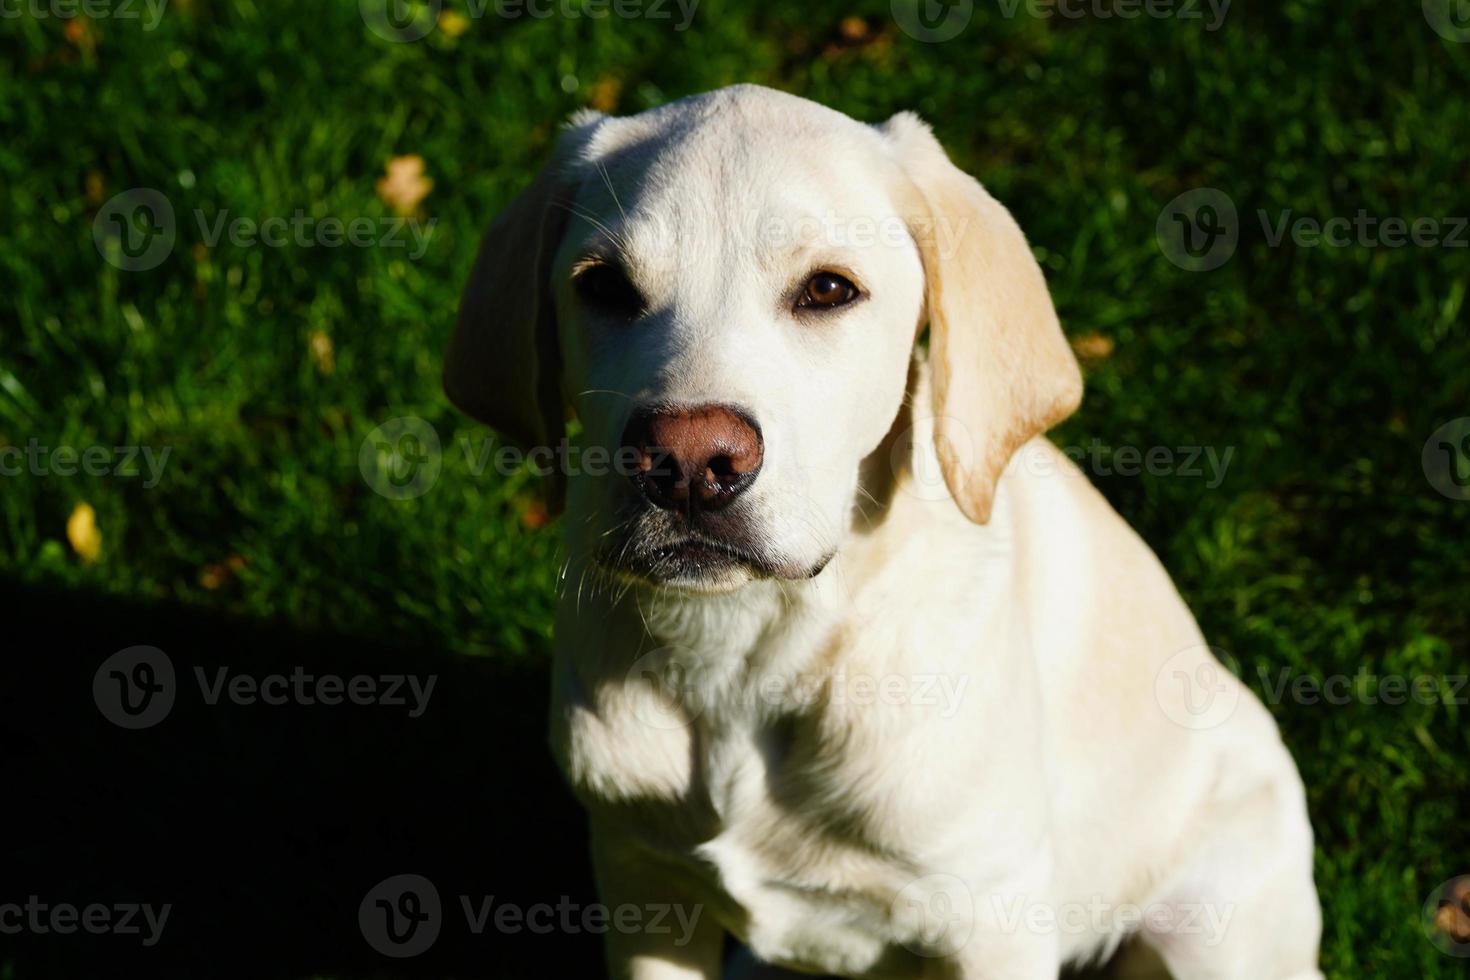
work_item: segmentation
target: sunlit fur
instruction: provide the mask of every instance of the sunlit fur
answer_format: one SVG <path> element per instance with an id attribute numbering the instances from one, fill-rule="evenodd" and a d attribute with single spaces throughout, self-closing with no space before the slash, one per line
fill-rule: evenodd
<path id="1" fill-rule="evenodd" d="M 1234 710 L 1212 727 L 1189 728 L 1185 690 L 1173 683 L 1214 663 L 1194 621 L 1157 559 L 1042 432 L 1077 407 L 1081 379 L 1026 241 L 1003 208 L 950 162 L 922 122 L 905 114 L 875 128 L 783 93 L 740 85 L 622 120 L 584 113 L 570 123 L 547 170 L 491 229 L 467 294 L 445 378 L 456 403 L 525 442 L 560 433 L 568 407 L 581 424 L 577 445 L 614 448 L 633 407 L 652 402 L 736 404 L 760 422 L 768 453 L 759 477 L 720 528 L 759 560 L 629 571 L 619 556 L 679 527 L 652 513 L 623 474 L 567 473 L 563 594 L 556 623 L 552 739 L 559 762 L 590 815 L 600 891 L 606 903 L 679 903 L 702 913 L 692 942 L 649 932 L 608 934 L 612 975 L 643 980 L 718 977 L 727 932 L 769 962 L 833 976 L 1050 980 L 1064 963 L 1105 957 L 1134 932 L 1183 980 L 1312 979 L 1320 926 L 1302 784 L 1268 713 L 1227 671 L 1211 674 Z M 591 251 L 618 250 L 649 309 L 617 323 L 582 307 L 569 278 Z M 1218 928 L 1200 934 L 1108 919 L 1076 929 L 1035 929 L 1026 912 L 1093 906 L 1212 910 Z M 902 224 L 906 234 L 873 245 L 817 239 L 776 244 L 764 229 L 811 215 Z M 808 318 L 790 308 L 793 291 L 817 268 L 839 268 L 867 294 L 861 303 Z M 859 698 L 861 678 L 890 684 L 897 697 Z M 926 323 L 933 335 L 927 357 L 914 344 Z"/>

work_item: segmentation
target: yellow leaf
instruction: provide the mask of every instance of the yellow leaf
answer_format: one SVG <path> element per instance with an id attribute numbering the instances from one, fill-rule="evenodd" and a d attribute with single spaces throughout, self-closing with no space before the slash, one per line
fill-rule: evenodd
<path id="1" fill-rule="evenodd" d="M 413 214 L 420 203 L 432 190 L 434 181 L 424 175 L 425 161 L 417 154 L 394 157 L 386 164 L 386 176 L 378 180 L 376 186 L 379 197 L 401 217 L 407 217 Z"/>
<path id="2" fill-rule="evenodd" d="M 444 10 L 438 16 L 438 27 L 445 35 L 451 38 L 456 38 L 466 33 L 470 26 L 470 20 L 464 15 L 454 10 Z"/>
<path id="3" fill-rule="evenodd" d="M 622 83 L 620 79 L 611 76 L 600 79 L 592 85 L 589 96 L 589 106 L 601 112 L 611 113 L 616 110 L 622 89 Z"/>
<path id="4" fill-rule="evenodd" d="M 66 530 L 68 539 L 77 555 L 86 563 L 95 562 L 100 556 L 102 548 L 102 535 L 97 526 L 95 510 L 87 503 L 77 504 L 68 520 Z"/>
<path id="5" fill-rule="evenodd" d="M 1113 339 L 1104 335 L 1093 333 L 1072 338 L 1071 344 L 1078 357 L 1084 360 L 1100 360 L 1108 358 L 1113 352 L 1116 345 Z"/>
<path id="6" fill-rule="evenodd" d="M 320 330 L 311 331 L 308 340 L 309 352 L 316 367 L 321 374 L 331 376 L 335 370 L 335 359 L 333 342 L 329 334 Z"/>

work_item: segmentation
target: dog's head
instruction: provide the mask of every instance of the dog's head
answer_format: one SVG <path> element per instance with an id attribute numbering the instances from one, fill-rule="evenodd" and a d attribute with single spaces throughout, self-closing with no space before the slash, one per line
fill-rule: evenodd
<path id="1" fill-rule="evenodd" d="M 1018 446 L 1070 413 L 1081 398 L 1081 376 L 1057 320 L 1040 270 L 1014 220 L 977 182 L 953 166 L 924 123 L 904 113 L 875 128 L 799 98 L 749 85 L 690 98 L 626 119 L 581 113 L 567 126 L 545 171 L 488 229 L 465 294 L 446 363 L 445 386 L 455 404 L 526 448 L 562 446 L 569 410 L 583 426 L 570 451 L 558 451 L 550 479 L 567 496 L 569 549 L 607 571 L 686 591 L 727 591 L 760 577 L 799 579 L 816 575 L 840 546 L 850 527 L 863 462 L 883 444 L 903 406 L 916 336 L 929 325 L 933 404 L 914 411 L 934 418 L 934 441 L 945 482 L 962 511 L 977 523 L 988 520 L 999 475 Z"/>

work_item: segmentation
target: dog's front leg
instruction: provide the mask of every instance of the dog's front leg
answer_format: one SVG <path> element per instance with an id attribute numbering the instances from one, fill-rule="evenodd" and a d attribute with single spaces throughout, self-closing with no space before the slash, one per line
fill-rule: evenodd
<path id="1" fill-rule="evenodd" d="M 945 961 L 939 970 L 934 971 L 934 980 L 1057 980 L 1060 973 L 1060 953 L 1057 937 L 1022 930 L 1014 933 L 986 933 L 975 937 L 959 952 Z"/>
<path id="2" fill-rule="evenodd" d="M 607 920 L 606 950 L 610 980 L 720 980 L 724 932 L 708 908 L 652 862 L 600 834 L 593 833 L 592 855 L 599 894 Z"/>
<path id="3" fill-rule="evenodd" d="M 1003 877 L 980 877 L 968 885 L 951 875 L 936 874 L 920 880 L 933 882 L 928 893 L 911 888 L 927 917 L 907 920 L 923 924 L 922 934 L 932 940 L 932 951 L 945 953 L 924 971 L 925 980 L 1058 980 L 1062 961 L 1062 944 L 1054 913 L 1060 906 L 1051 893 L 1053 861 L 1049 848 L 1043 846 Z"/>

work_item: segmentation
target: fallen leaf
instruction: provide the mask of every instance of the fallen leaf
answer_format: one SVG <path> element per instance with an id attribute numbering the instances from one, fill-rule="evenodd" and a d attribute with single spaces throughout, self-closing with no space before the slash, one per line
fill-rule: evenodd
<path id="1" fill-rule="evenodd" d="M 94 208 L 100 206 L 106 198 L 106 186 L 104 177 L 100 172 L 92 171 L 85 176 L 85 196 L 88 204 Z"/>
<path id="2" fill-rule="evenodd" d="M 429 194 L 434 185 L 433 179 L 424 176 L 425 162 L 421 156 L 414 154 L 395 157 L 389 160 L 386 166 L 386 175 L 378 180 L 376 186 L 378 196 L 401 217 L 407 217 L 413 214 L 422 200 Z"/>
<path id="3" fill-rule="evenodd" d="M 231 584 L 236 580 L 238 573 L 246 567 L 247 563 L 243 557 L 237 554 L 230 556 L 222 562 L 216 562 L 205 566 L 200 572 L 199 581 L 200 585 L 207 590 L 214 591 Z"/>
<path id="4" fill-rule="evenodd" d="M 1462 944 L 1470 941 L 1470 917 L 1464 910 L 1446 902 L 1441 904 L 1434 918 L 1434 924 L 1437 930 L 1451 938 L 1454 942 Z"/>
<path id="5" fill-rule="evenodd" d="M 68 520 L 66 527 L 67 538 L 76 554 L 86 563 L 96 562 L 101 554 L 103 537 L 97 526 L 95 510 L 88 503 L 78 503 L 74 509 Z"/>
<path id="6" fill-rule="evenodd" d="M 321 374 L 329 376 L 335 373 L 335 358 L 333 341 L 325 331 L 315 330 L 310 333 L 308 340 L 309 351 L 316 368 Z"/>
<path id="7" fill-rule="evenodd" d="M 622 81 L 614 77 L 606 77 L 599 80 L 592 85 L 589 96 L 589 103 L 590 107 L 604 113 L 611 113 L 616 110 L 622 89 Z"/>
<path id="8" fill-rule="evenodd" d="M 439 15 L 437 23 L 438 28 L 448 37 L 457 38 L 466 33 L 471 25 L 469 18 L 459 12 L 451 10 L 443 10 Z"/>
<path id="9" fill-rule="evenodd" d="M 524 527 L 535 530 L 543 527 L 550 522 L 550 514 L 545 502 L 539 499 L 532 499 L 524 502 L 521 515 L 521 521 Z"/>
<path id="10" fill-rule="evenodd" d="M 98 33 L 91 19 L 84 16 L 77 16 L 68 20 L 64 32 L 67 40 L 79 49 L 89 55 L 95 53 L 99 38 Z"/>
<path id="11" fill-rule="evenodd" d="M 1071 344 L 1078 357 L 1087 360 L 1098 360 L 1105 359 L 1113 353 L 1116 345 L 1113 339 L 1104 335 L 1093 333 L 1072 338 Z"/>

